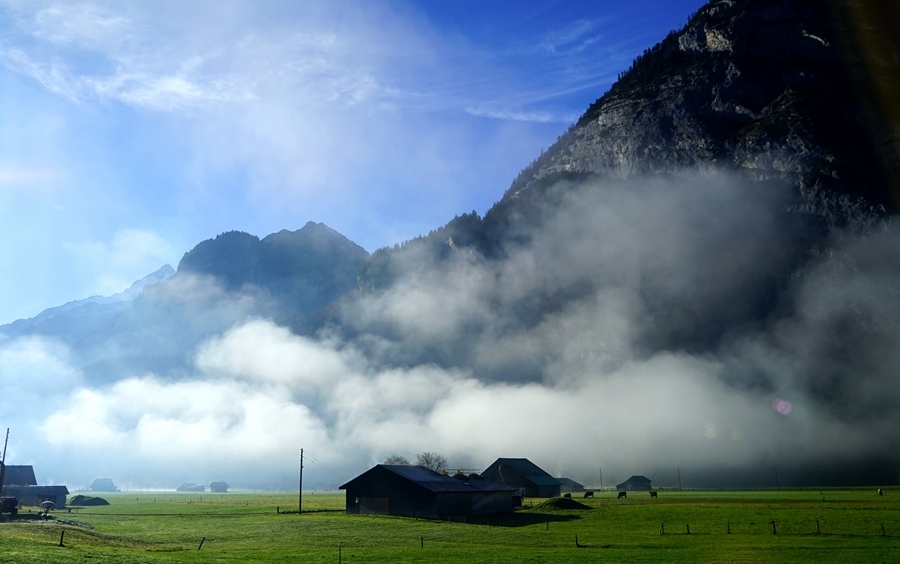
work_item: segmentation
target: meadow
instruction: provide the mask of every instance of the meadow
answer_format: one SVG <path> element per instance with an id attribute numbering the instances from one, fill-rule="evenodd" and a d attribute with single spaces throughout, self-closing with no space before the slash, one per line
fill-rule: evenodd
<path id="1" fill-rule="evenodd" d="M 345 514 L 343 492 L 303 492 L 303 514 L 297 514 L 297 493 L 212 493 L 134 492 L 103 495 L 111 505 L 56 512 L 51 520 L 30 519 L 27 509 L 17 521 L 0 523 L 0 562 L 345 562 L 450 562 L 900 562 L 900 490 L 892 489 L 879 498 L 874 489 L 818 490 L 790 491 L 662 491 L 657 500 L 636 492 L 620 501 L 611 493 L 600 493 L 596 499 L 575 499 L 587 508 L 560 509 L 560 500 L 528 500 L 530 507 L 513 515 L 471 522 L 417 520 L 406 518 Z"/>

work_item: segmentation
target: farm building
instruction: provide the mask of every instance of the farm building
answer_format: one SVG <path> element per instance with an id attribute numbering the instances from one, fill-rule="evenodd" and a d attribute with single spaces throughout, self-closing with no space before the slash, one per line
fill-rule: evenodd
<path id="1" fill-rule="evenodd" d="M 89 489 L 94 492 L 116 492 L 120 491 L 114 484 L 112 479 L 108 478 L 96 478 L 92 483 Z"/>
<path id="2" fill-rule="evenodd" d="M 30 506 L 38 506 L 45 501 L 51 501 L 58 507 L 65 507 L 68 491 L 67 486 L 54 486 L 50 485 L 38 486 L 33 467 L 29 465 L 6 465 L 3 471 L 2 495 L 18 498 L 19 505 Z"/>
<path id="3" fill-rule="evenodd" d="M 183 492 L 205 492 L 205 485 L 200 485 L 193 483 L 183 483 L 175 489 L 176 491 Z"/>
<path id="4" fill-rule="evenodd" d="M 32 465 L 6 465 L 3 474 L 3 486 L 9 485 L 12 486 L 36 486 L 37 483 L 35 474 Z"/>
<path id="5" fill-rule="evenodd" d="M 514 488 L 524 490 L 525 497 L 558 497 L 561 493 L 561 483 L 526 458 L 499 458 L 482 473 L 483 477 Z"/>
<path id="6" fill-rule="evenodd" d="M 406 465 L 377 465 L 340 487 L 346 491 L 346 508 L 348 513 L 378 514 L 430 518 L 444 518 L 454 516 L 495 514 L 513 511 L 513 488 L 501 485 L 476 474 L 457 474 L 453 477 L 437 473 L 422 466 Z"/>
<path id="7" fill-rule="evenodd" d="M 38 506 L 45 501 L 52 501 L 58 509 L 66 506 L 66 502 L 69 492 L 66 486 L 60 485 L 52 485 L 40 486 L 36 485 L 18 486 L 11 485 L 3 487 L 3 494 L 17 498 L 20 506 Z"/>
<path id="8" fill-rule="evenodd" d="M 210 491 L 216 493 L 222 493 L 227 492 L 229 487 L 227 483 L 223 481 L 219 481 L 215 482 L 211 482 L 209 487 Z"/>
<path id="9" fill-rule="evenodd" d="M 585 486 L 568 478 L 556 478 L 561 484 L 561 493 L 583 493 L 585 490 Z"/>
<path id="10" fill-rule="evenodd" d="M 616 486 L 618 491 L 651 491 L 651 480 L 643 476 L 633 476 L 624 482 Z"/>

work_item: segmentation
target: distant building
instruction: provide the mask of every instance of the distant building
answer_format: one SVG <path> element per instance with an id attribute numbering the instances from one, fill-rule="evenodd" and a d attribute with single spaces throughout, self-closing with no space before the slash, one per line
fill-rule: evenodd
<path id="1" fill-rule="evenodd" d="M 223 481 L 219 481 L 213 482 L 209 485 L 210 492 L 218 493 L 222 493 L 227 492 L 229 487 L 227 483 Z"/>
<path id="2" fill-rule="evenodd" d="M 581 493 L 585 491 L 585 486 L 568 478 L 556 478 L 561 484 L 561 493 Z"/>
<path id="3" fill-rule="evenodd" d="M 183 483 L 175 489 L 176 491 L 183 492 L 204 492 L 206 488 L 205 485 L 200 485 L 193 483 Z"/>
<path id="4" fill-rule="evenodd" d="M 632 476 L 623 483 L 616 485 L 617 491 L 651 491 L 651 480 L 643 476 Z"/>
<path id="5" fill-rule="evenodd" d="M 89 489 L 94 492 L 116 492 L 120 491 L 113 482 L 111 478 L 96 478 L 92 483 Z"/>
<path id="6" fill-rule="evenodd" d="M 378 465 L 339 487 L 346 491 L 346 509 L 348 513 L 375 514 L 428 518 L 444 518 L 455 516 L 496 514 L 512 511 L 514 488 L 504 486 L 476 474 L 458 474 L 452 477 L 435 472 L 421 466 L 407 465 Z"/>
<path id="7" fill-rule="evenodd" d="M 499 458 L 482 473 L 483 477 L 514 488 L 521 489 L 526 497 L 557 497 L 561 495 L 561 482 L 556 479 L 527 459 L 523 458 Z"/>

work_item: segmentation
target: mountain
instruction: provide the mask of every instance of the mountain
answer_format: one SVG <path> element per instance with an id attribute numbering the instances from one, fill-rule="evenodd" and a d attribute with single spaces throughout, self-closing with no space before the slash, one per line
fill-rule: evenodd
<path id="1" fill-rule="evenodd" d="M 860 227 L 874 215 L 900 210 L 900 114 L 895 103 L 900 97 L 900 40 L 895 32 L 900 24 L 900 10 L 890 3 L 810 0 L 716 0 L 703 6 L 682 29 L 643 53 L 607 92 L 595 102 L 569 130 L 515 179 L 501 204 L 534 197 L 555 180 L 588 173 L 623 178 L 644 173 L 675 173 L 683 169 L 725 167 L 755 179 L 785 179 L 798 188 L 807 210 L 825 218 L 830 226 L 856 224 Z"/>
<path id="2" fill-rule="evenodd" d="M 659 43 L 645 51 L 579 119 L 515 178 L 506 193 L 482 218 L 477 213 L 463 214 L 427 236 L 408 242 L 419 251 L 426 246 L 431 256 L 447 257 L 456 252 L 446 242 L 452 240 L 456 249 L 465 247 L 488 259 L 505 257 L 509 247 L 528 239 L 524 232 L 539 223 L 541 214 L 576 186 L 603 179 L 656 178 L 701 178 L 724 170 L 762 186 L 778 183 L 792 186 L 792 201 L 786 204 L 795 214 L 795 221 L 812 229 L 803 239 L 808 246 L 827 239 L 836 227 L 863 233 L 884 228 L 889 214 L 900 212 L 900 110 L 894 102 L 900 98 L 900 37 L 893 31 L 900 26 L 900 11 L 886 3 L 838 0 L 712 0 L 695 13 L 681 30 L 673 31 Z M 376 250 L 359 277 L 364 288 L 385 288 L 396 279 L 400 247 Z"/>
<path id="3" fill-rule="evenodd" d="M 228 232 L 200 243 L 183 256 L 176 271 L 167 265 L 137 282 L 124 292 L 108 297 L 95 296 L 46 310 L 34 318 L 16 321 L 0 328 L 0 333 L 8 337 L 35 335 L 58 340 L 71 347 L 74 361 L 92 382 L 111 382 L 128 375 L 149 372 L 168 374 L 185 369 L 190 363 L 197 345 L 210 337 L 224 332 L 237 323 L 254 317 L 269 318 L 283 324 L 308 326 L 305 317 L 357 288 L 357 275 L 368 254 L 364 249 L 324 224 L 309 222 L 299 230 L 274 233 L 262 239 L 243 232 Z"/>
<path id="4" fill-rule="evenodd" d="M 109 296 L 93 296 L 47 309 L 33 318 L 17 320 L 11 323 L 0 326 L 0 334 L 11 337 L 23 334 L 42 334 L 60 337 L 67 341 L 76 340 L 86 333 L 98 330 L 109 323 L 117 313 L 128 307 L 133 300 L 137 298 L 146 287 L 162 282 L 174 275 L 176 271 L 167 263 L 154 272 L 133 283 L 130 287 L 123 291 Z"/>
<path id="5" fill-rule="evenodd" d="M 183 256 L 177 272 L 210 275 L 220 281 L 227 290 L 236 291 L 247 285 L 265 289 L 286 308 L 298 313 L 315 311 L 357 287 L 357 273 L 368 256 L 368 252 L 339 233 L 323 224 L 309 221 L 302 229 L 295 231 L 281 230 L 262 239 L 242 232 L 228 232 L 200 243 Z"/>

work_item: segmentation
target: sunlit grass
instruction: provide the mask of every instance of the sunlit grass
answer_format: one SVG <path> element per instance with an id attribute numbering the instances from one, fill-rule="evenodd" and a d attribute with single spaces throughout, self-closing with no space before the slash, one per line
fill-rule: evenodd
<path id="1" fill-rule="evenodd" d="M 104 495 L 111 505 L 58 512 L 52 521 L 26 520 L 0 524 L 0 562 L 149 562 L 336 561 L 353 562 L 581 562 L 586 561 L 677 562 L 900 562 L 900 491 L 891 490 L 881 497 L 868 490 L 661 492 L 658 500 L 643 494 L 631 494 L 629 499 L 619 500 L 609 493 L 599 494 L 597 499 L 580 499 L 590 510 L 555 510 L 535 507 L 510 516 L 481 520 L 481 524 L 386 517 L 345 515 L 343 493 L 303 493 L 303 515 L 297 515 L 297 493 L 266 493 L 188 494 L 137 492 Z M 63 547 L 57 546 L 64 530 Z"/>

